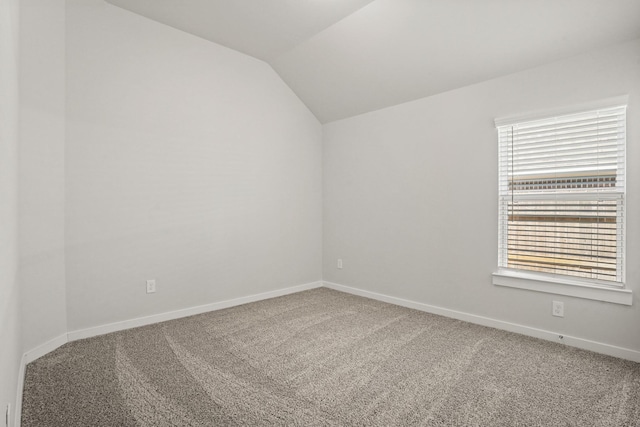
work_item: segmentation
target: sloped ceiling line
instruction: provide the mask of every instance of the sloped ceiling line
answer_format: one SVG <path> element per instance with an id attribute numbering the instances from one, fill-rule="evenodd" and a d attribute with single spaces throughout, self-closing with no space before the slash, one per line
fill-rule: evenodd
<path id="1" fill-rule="evenodd" d="M 601 47 L 640 38 L 640 0 L 539 0 L 532 2 L 505 0 L 166 0 L 106 0 L 110 3 L 146 17 L 266 61 L 296 93 L 322 123 L 333 121 L 443 92 L 580 54 Z"/>

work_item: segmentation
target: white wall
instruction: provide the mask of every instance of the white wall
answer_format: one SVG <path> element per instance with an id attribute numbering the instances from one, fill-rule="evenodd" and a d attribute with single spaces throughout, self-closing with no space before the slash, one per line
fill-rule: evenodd
<path id="1" fill-rule="evenodd" d="M 640 348 L 640 224 L 640 40 L 427 98 L 324 125 L 324 216 L 323 277 L 327 281 L 410 300 L 636 350 Z M 625 94 L 630 94 L 628 117 L 627 286 L 634 291 L 633 307 L 493 286 L 490 275 L 497 267 L 497 141 L 493 118 L 578 104 Z M 565 318 L 551 317 L 551 300 L 565 301 Z M 338 257 L 344 260 L 344 269 L 335 268 Z"/>
<path id="2" fill-rule="evenodd" d="M 24 350 L 28 351 L 67 332 L 66 294 L 64 238 L 64 164 L 65 132 L 65 0 L 21 0 L 20 25 L 20 94 L 19 203 L 20 280 L 23 303 Z"/>
<path id="3" fill-rule="evenodd" d="M 18 53 L 19 11 L 18 0 L 0 1 L 0 344 L 0 417 L 3 421 L 7 402 L 15 407 L 19 365 L 22 352 L 20 317 L 21 302 L 18 281 L 17 208 L 18 126 L 19 109 L 18 92 Z"/>
<path id="4" fill-rule="evenodd" d="M 67 3 L 67 46 L 66 253 L 68 329 L 72 330 L 239 297 L 319 280 L 321 276 L 321 142 L 322 126 L 266 63 L 125 11 L 98 0 L 72 0 Z M 145 295 L 145 279 L 157 279 L 157 294 Z"/>

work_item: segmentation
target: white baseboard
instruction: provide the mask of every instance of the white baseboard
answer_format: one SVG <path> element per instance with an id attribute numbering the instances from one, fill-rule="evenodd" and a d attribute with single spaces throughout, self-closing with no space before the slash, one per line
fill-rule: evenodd
<path id="1" fill-rule="evenodd" d="M 21 360 L 18 375 L 18 380 L 15 405 L 14 410 L 14 426 L 19 427 L 21 424 L 22 397 L 23 394 L 26 369 L 26 365 L 44 355 L 56 349 L 69 341 L 66 333 L 58 336 L 24 353 Z"/>
<path id="2" fill-rule="evenodd" d="M 322 286 L 322 280 L 301 285 L 289 287 L 239 298 L 182 309 L 118 322 L 93 327 L 69 332 L 68 334 L 68 341 L 73 341 L 119 331 L 195 315 L 232 307 L 244 304 L 281 296 L 306 290 L 317 288 Z"/>
<path id="3" fill-rule="evenodd" d="M 14 415 L 14 419 L 13 423 L 14 427 L 20 427 L 21 423 L 21 419 L 22 399 L 24 387 L 25 371 L 26 366 L 25 359 L 25 355 L 22 356 L 20 365 L 18 375 L 17 389 L 15 403 L 13 411 Z"/>
<path id="4" fill-rule="evenodd" d="M 630 349 L 571 336 L 518 324 L 458 311 L 399 298 L 325 281 L 323 285 L 328 288 L 393 304 L 426 312 L 485 326 L 517 333 L 550 341 L 559 342 L 574 347 L 640 363 L 640 351 Z"/>
<path id="5" fill-rule="evenodd" d="M 286 295 L 323 286 L 322 280 L 301 285 L 289 287 L 239 298 L 168 312 L 98 326 L 69 332 L 61 335 L 25 353 L 22 358 L 19 370 L 15 409 L 14 427 L 20 427 L 21 419 L 21 411 L 26 365 L 54 350 L 65 343 L 81 339 L 152 324 L 236 306 L 244 304 Z"/>
<path id="6" fill-rule="evenodd" d="M 50 340 L 45 343 L 38 346 L 24 353 L 23 358 L 25 366 L 35 360 L 56 349 L 62 345 L 68 342 L 68 337 L 66 333 L 64 333 Z"/>
<path id="7" fill-rule="evenodd" d="M 20 427 L 22 398 L 26 365 L 31 362 L 68 342 L 114 332 L 227 308 L 316 288 L 323 286 L 332 289 L 381 301 L 401 306 L 494 328 L 552 341 L 559 342 L 575 347 L 640 363 L 640 351 L 610 345 L 581 338 L 564 335 L 560 342 L 558 333 L 503 321 L 412 301 L 329 282 L 318 281 L 305 284 L 214 303 L 122 321 L 74 331 L 59 336 L 23 354 L 18 375 L 17 395 L 14 414 L 15 416 L 14 427 Z"/>

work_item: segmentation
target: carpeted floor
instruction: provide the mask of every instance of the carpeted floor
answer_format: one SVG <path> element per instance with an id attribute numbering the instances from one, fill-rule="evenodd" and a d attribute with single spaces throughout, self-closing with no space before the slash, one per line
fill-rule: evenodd
<path id="1" fill-rule="evenodd" d="M 323 288 L 196 316 L 69 343 L 28 365 L 26 373 L 22 420 L 23 427 L 120 426 L 295 426 L 413 426 L 640 426 L 640 364 L 354 296 Z"/>

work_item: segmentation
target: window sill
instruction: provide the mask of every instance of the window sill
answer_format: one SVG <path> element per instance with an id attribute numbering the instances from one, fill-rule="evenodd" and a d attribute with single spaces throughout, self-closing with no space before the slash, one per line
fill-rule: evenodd
<path id="1" fill-rule="evenodd" d="M 632 305 L 633 298 L 631 289 L 616 288 L 601 286 L 570 279 L 558 278 L 553 278 L 518 272 L 508 271 L 498 271 L 493 273 L 493 285 L 523 289 L 540 292 L 562 295 L 626 305 Z"/>

